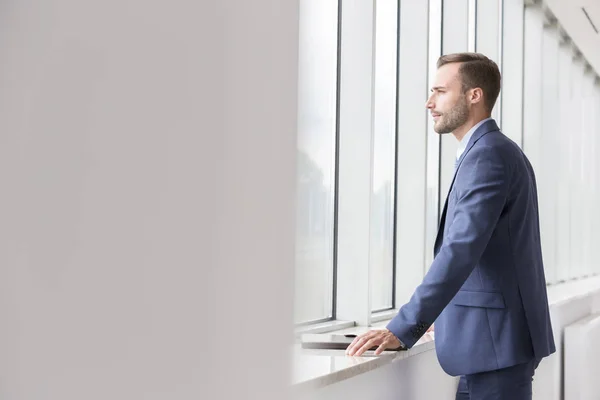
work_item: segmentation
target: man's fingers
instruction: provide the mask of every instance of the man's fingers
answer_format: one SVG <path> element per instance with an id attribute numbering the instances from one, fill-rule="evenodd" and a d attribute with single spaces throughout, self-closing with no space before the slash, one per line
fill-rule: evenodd
<path id="1" fill-rule="evenodd" d="M 389 348 L 391 348 L 395 347 L 393 344 L 393 339 L 391 338 L 386 338 L 376 350 L 375 353 L 375 355 L 379 355 L 384 351 Z"/>
<path id="2" fill-rule="evenodd" d="M 352 350 L 353 351 L 349 354 L 353 356 L 359 356 L 363 354 L 361 353 L 364 353 L 363 347 L 364 349 L 364 343 L 360 343 Z M 368 344 L 368 341 L 367 342 Z"/>
<path id="3" fill-rule="evenodd" d="M 347 348 L 346 350 L 346 354 L 351 355 L 353 350 L 361 340 L 361 336 L 357 336 Z"/>
<path id="4" fill-rule="evenodd" d="M 395 336 L 389 332 L 383 331 L 378 331 L 374 330 L 357 337 L 346 350 L 346 354 L 352 356 L 359 356 L 373 347 L 378 346 L 375 350 L 375 355 L 379 355 L 388 348 L 397 348 L 400 344 Z"/>
<path id="5" fill-rule="evenodd" d="M 357 351 L 355 355 L 358 356 L 362 355 L 363 353 L 367 351 L 372 347 L 381 344 L 382 338 L 380 337 L 374 337 L 369 340 Z"/>
<path id="6" fill-rule="evenodd" d="M 371 337 L 361 337 L 360 339 L 356 340 L 355 341 L 352 347 L 348 349 L 347 354 L 352 355 L 353 355 L 363 347 L 364 343 L 371 339 L 369 338 Z"/>
<path id="7" fill-rule="evenodd" d="M 385 342 L 384 341 L 375 351 L 375 355 L 379 355 L 387 348 L 388 344 Z"/>
<path id="8" fill-rule="evenodd" d="M 357 336 L 346 349 L 346 353 L 347 355 L 351 355 L 353 350 L 357 345 L 361 338 L 360 336 Z"/>
<path id="9" fill-rule="evenodd" d="M 346 354 L 349 355 L 354 355 L 357 349 L 360 349 L 363 343 L 368 340 L 375 335 L 372 331 L 365 333 L 360 335 L 355 338 L 351 344 L 347 347 Z"/>
<path id="10" fill-rule="evenodd" d="M 357 336 L 353 341 L 351 345 L 347 348 L 346 353 L 346 354 L 351 356 L 355 354 L 357 350 L 361 347 L 363 342 L 366 340 L 365 337 L 366 333 L 361 335 Z"/>

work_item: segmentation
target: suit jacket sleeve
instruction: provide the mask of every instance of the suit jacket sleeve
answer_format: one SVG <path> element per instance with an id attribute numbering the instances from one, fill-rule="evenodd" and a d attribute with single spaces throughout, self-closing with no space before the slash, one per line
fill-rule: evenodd
<path id="1" fill-rule="evenodd" d="M 454 183 L 454 190 L 457 197 L 455 208 L 450 219 L 447 234 L 443 239 L 443 243 L 423 281 L 416 289 L 410 300 L 388 324 L 387 328 L 408 347 L 412 347 L 449 303 L 469 276 L 480 259 L 500 217 L 508 196 L 510 180 L 510 172 L 498 149 L 487 146 L 474 145 L 465 156 Z"/>

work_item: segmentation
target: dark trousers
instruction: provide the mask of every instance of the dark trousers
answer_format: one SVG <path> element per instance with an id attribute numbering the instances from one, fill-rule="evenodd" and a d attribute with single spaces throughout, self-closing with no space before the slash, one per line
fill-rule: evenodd
<path id="1" fill-rule="evenodd" d="M 532 400 L 532 382 L 535 369 L 539 363 L 533 359 L 532 361 L 502 369 L 463 376 L 461 376 L 458 387 L 456 396 L 456 400 Z"/>

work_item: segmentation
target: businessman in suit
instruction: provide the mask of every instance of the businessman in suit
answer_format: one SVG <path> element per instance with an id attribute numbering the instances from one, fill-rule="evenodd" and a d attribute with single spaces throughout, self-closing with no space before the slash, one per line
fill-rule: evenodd
<path id="1" fill-rule="evenodd" d="M 348 355 L 359 355 L 375 345 L 377 355 L 386 349 L 413 346 L 435 321 L 435 340 L 438 359 L 445 372 L 453 376 L 461 376 L 456 398 L 475 400 L 502 399 L 519 400 L 532 399 L 532 376 L 541 359 L 555 352 L 541 251 L 536 182 L 531 164 L 518 146 L 503 134 L 490 116 L 500 90 L 501 76 L 497 65 L 485 56 L 477 53 L 458 53 L 440 57 L 434 85 L 426 105 L 434 121 L 434 130 L 440 134 L 452 133 L 459 142 L 454 176 L 444 207 L 434 248 L 435 257 L 429 270 L 409 301 L 389 323 L 385 330 L 374 330 L 357 337 L 347 349 Z"/>

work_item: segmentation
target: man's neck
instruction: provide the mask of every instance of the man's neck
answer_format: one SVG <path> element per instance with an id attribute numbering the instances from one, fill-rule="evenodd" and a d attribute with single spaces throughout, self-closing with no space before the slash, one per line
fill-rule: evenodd
<path id="1" fill-rule="evenodd" d="M 471 128 L 483 120 L 491 117 L 491 115 L 485 115 L 469 118 L 466 123 L 461 126 L 452 132 L 452 133 L 459 143 L 464 137 Z"/>

